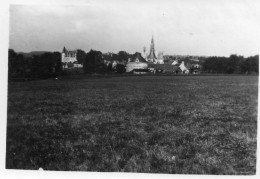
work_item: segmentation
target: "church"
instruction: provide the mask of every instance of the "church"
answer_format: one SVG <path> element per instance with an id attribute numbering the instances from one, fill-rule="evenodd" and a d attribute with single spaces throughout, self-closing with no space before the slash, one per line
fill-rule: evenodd
<path id="1" fill-rule="evenodd" d="M 158 55 L 156 55 L 154 42 L 153 35 L 152 38 L 150 48 L 150 53 L 148 54 L 146 54 L 146 49 L 144 46 L 142 54 L 138 53 L 137 53 L 132 57 L 134 58 L 129 59 L 126 65 L 126 72 L 134 72 L 135 70 L 141 73 L 146 73 L 146 70 L 148 73 L 148 68 L 150 64 L 164 64 L 163 57 L 163 53 L 161 52 L 158 53 Z"/>
<path id="2" fill-rule="evenodd" d="M 146 48 L 144 46 L 143 51 L 143 56 L 146 60 L 149 63 L 160 64 L 164 64 L 163 56 L 163 52 L 158 52 L 160 53 L 156 54 L 154 40 L 152 35 L 152 38 L 150 48 L 150 53 L 147 55 L 145 52 Z"/>

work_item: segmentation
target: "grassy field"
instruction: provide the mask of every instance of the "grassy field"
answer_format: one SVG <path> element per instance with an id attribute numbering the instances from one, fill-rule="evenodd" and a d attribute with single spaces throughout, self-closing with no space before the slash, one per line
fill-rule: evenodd
<path id="1" fill-rule="evenodd" d="M 175 173 L 182 174 L 226 174 L 251 175 L 256 173 L 257 117 L 258 76 L 128 76 L 126 77 L 46 80 L 25 82 L 9 82 L 7 132 L 6 168 L 13 169 L 37 169 L 41 167 L 46 170 L 110 171 L 129 172 Z"/>

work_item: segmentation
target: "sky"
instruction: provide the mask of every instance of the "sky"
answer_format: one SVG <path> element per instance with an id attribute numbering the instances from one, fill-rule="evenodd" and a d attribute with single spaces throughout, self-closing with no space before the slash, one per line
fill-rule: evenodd
<path id="1" fill-rule="evenodd" d="M 55 2 L 46 0 L 39 3 L 11 4 L 9 10 L 10 14 L 9 27 L 9 47 L 18 52 L 43 51 L 61 51 L 64 46 L 69 49 L 81 49 L 87 52 L 91 49 L 98 50 L 104 52 L 118 52 L 122 50 L 130 53 L 141 52 L 144 46 L 149 51 L 152 35 L 154 38 L 156 52 L 161 51 L 165 54 L 172 55 L 185 55 L 228 56 L 232 54 L 247 56 L 259 54 L 260 28 L 260 12 L 258 9 L 260 2 L 256 0 L 173 0 L 170 1 L 164 0 L 157 1 L 153 0 L 112 0 L 62 1 L 60 0 Z"/>

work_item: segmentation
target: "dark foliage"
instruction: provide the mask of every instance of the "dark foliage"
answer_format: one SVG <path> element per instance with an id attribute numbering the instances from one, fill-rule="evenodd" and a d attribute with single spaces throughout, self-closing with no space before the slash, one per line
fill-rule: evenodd
<path id="1" fill-rule="evenodd" d="M 86 56 L 83 62 L 83 68 L 86 74 L 87 73 L 96 73 L 104 70 L 103 68 L 102 57 L 102 53 L 100 51 L 96 51 L 91 49 L 86 55 Z"/>
<path id="2" fill-rule="evenodd" d="M 120 51 L 116 54 L 112 54 L 110 58 L 111 61 L 114 61 L 126 63 L 128 60 L 128 59 L 132 57 L 132 55 L 127 53 L 128 52 L 122 51 Z"/>
<path id="3" fill-rule="evenodd" d="M 117 73 L 121 74 L 126 72 L 126 70 L 125 66 L 121 64 L 117 64 L 116 69 L 116 73 Z"/>
<path id="4" fill-rule="evenodd" d="M 128 58 L 130 58 L 130 56 L 127 52 L 123 51 L 119 51 L 118 54 L 118 61 L 123 62 L 127 62 Z"/>
<path id="5" fill-rule="evenodd" d="M 124 51 L 119 51 L 119 53 L 117 54 L 112 53 L 108 54 L 103 54 L 99 51 L 91 50 L 86 54 L 86 57 L 84 61 L 83 66 L 85 73 L 109 73 L 113 71 L 114 71 L 121 74 L 125 72 L 125 66 L 122 64 L 125 64 L 132 55 L 131 55 Z M 112 63 L 115 62 L 113 61 L 121 63 L 114 68 L 116 69 L 112 69 Z"/>
<path id="6" fill-rule="evenodd" d="M 213 73 L 220 73 L 235 74 L 233 73 L 240 74 L 244 74 L 259 73 L 258 65 L 259 61 L 259 55 L 252 56 L 247 58 L 242 57 L 244 56 L 231 55 L 229 58 L 225 57 L 210 57 L 205 60 L 202 65 L 203 66 L 203 70 L 204 72 Z"/>
<path id="7" fill-rule="evenodd" d="M 58 52 L 52 52 L 54 53 L 47 52 L 40 55 L 35 55 L 31 57 L 23 58 L 25 57 L 21 54 L 16 54 L 14 50 L 10 49 L 9 50 L 9 55 L 8 59 L 9 59 L 8 65 L 9 69 L 8 68 L 9 79 L 11 80 L 17 78 L 47 78 L 52 77 L 57 75 L 62 72 L 61 54 Z"/>
<path id="8" fill-rule="evenodd" d="M 77 61 L 79 64 L 83 64 L 85 57 L 86 59 L 86 55 L 85 51 L 84 51 L 80 49 L 78 49 L 77 52 Z"/>

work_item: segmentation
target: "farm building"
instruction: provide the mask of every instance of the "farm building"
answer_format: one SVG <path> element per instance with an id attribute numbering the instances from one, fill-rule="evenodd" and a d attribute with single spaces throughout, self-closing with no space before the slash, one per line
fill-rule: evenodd
<path id="1" fill-rule="evenodd" d="M 126 72 L 131 72 L 136 69 L 148 69 L 148 64 L 144 58 L 142 57 L 140 53 L 135 53 L 133 57 L 134 58 L 130 58 L 127 63 L 126 66 Z"/>
<path id="2" fill-rule="evenodd" d="M 171 64 L 173 63 L 160 64 L 156 64 L 150 63 L 148 64 L 148 68 L 150 71 L 154 71 L 158 72 L 167 73 L 184 74 L 190 73 L 189 72 L 188 68 L 184 65 L 184 62 L 181 63 L 174 63 L 174 65 Z"/>
<path id="3" fill-rule="evenodd" d="M 182 62 L 179 66 L 180 70 L 181 68 L 182 73 L 187 74 L 189 73 L 189 71 L 187 67 L 185 65 L 183 60 Z"/>
<path id="4" fill-rule="evenodd" d="M 134 69 L 133 72 L 133 74 L 146 74 L 150 71 L 147 69 Z"/>

